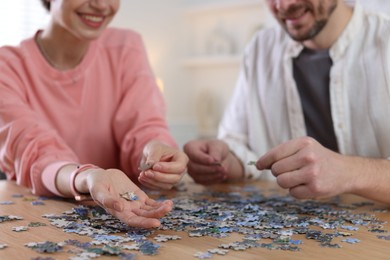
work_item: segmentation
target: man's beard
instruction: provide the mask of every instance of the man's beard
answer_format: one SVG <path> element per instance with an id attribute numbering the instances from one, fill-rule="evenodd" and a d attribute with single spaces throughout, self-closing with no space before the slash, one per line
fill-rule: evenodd
<path id="1" fill-rule="evenodd" d="M 285 29 L 290 36 L 290 37 L 296 41 L 301 42 L 312 39 L 321 32 L 323 28 L 324 28 L 328 21 L 328 19 L 321 19 L 323 20 L 318 20 L 306 34 L 301 35 L 297 35 L 290 33 L 288 29 L 286 27 Z"/>
<path id="2" fill-rule="evenodd" d="M 320 20 L 316 20 L 314 24 L 305 34 L 299 35 L 293 33 L 289 31 L 289 30 L 285 24 L 283 24 L 283 27 L 290 36 L 290 37 L 296 41 L 302 42 L 308 40 L 312 39 L 316 36 L 321 32 L 328 22 L 329 18 L 336 8 L 337 6 L 337 0 L 334 0 L 330 7 L 325 12 L 323 5 L 320 4 L 319 8 L 318 6 L 318 14 L 321 16 L 326 16 Z M 294 6 L 290 8 L 292 9 L 285 12 L 287 13 L 292 12 L 290 13 L 296 12 L 294 11 L 300 8 L 296 6 L 294 8 Z M 301 28 L 297 28 L 295 29 L 299 29 Z"/>

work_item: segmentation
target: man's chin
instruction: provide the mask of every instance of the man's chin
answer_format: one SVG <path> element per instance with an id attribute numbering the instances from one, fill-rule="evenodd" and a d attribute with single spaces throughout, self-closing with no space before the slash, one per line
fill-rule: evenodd
<path id="1" fill-rule="evenodd" d="M 301 42 L 313 39 L 321 32 L 327 23 L 327 20 L 321 20 L 316 22 L 313 26 L 304 28 L 305 27 L 301 27 L 289 28 L 286 26 L 284 26 L 285 31 L 287 32 L 292 39 L 298 42 Z"/>
<path id="2" fill-rule="evenodd" d="M 289 32 L 289 35 L 294 41 L 301 42 L 311 39 L 312 38 L 306 35 L 302 35 L 290 34 Z"/>
<path id="3" fill-rule="evenodd" d="M 291 38 L 296 41 L 301 42 L 302 42 L 311 38 L 309 33 L 306 33 L 294 31 L 286 29 L 286 31 Z"/>

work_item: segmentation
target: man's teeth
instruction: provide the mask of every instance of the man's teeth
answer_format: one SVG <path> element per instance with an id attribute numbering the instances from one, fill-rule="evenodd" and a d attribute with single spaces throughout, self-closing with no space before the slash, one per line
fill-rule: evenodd
<path id="1" fill-rule="evenodd" d="M 294 14 L 286 16 L 286 19 L 291 20 L 293 20 L 297 19 L 301 17 L 305 14 L 306 10 L 302 10 L 302 11 L 294 13 Z"/>

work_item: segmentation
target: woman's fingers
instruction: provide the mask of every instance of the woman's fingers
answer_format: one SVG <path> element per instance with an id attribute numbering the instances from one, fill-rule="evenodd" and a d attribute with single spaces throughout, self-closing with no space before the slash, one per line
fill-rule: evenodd
<path id="1" fill-rule="evenodd" d="M 154 218 L 150 218 L 135 215 L 128 217 L 124 222 L 129 225 L 134 227 L 147 228 L 154 228 L 159 227 L 161 223 L 160 222 L 158 219 Z"/>

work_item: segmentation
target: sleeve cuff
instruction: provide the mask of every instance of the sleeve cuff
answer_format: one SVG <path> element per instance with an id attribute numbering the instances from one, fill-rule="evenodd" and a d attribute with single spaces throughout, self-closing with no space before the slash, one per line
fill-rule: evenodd
<path id="1" fill-rule="evenodd" d="M 66 165 L 73 164 L 72 162 L 61 161 L 59 162 L 52 163 L 45 167 L 42 173 L 42 181 L 45 187 L 51 192 L 57 196 L 63 197 L 61 196 L 63 196 L 59 191 L 55 183 L 57 174 L 60 169 Z"/>

